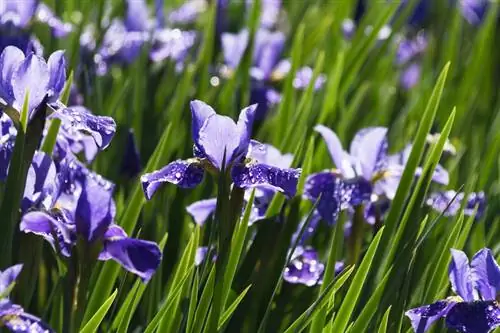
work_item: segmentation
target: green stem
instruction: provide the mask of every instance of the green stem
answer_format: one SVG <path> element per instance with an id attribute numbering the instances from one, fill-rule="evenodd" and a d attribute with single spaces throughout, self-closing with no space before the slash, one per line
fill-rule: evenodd
<path id="1" fill-rule="evenodd" d="M 353 265 L 357 263 L 359 259 L 361 252 L 362 241 L 364 236 L 363 234 L 365 221 L 364 218 L 364 205 L 359 205 L 355 207 L 355 210 L 352 223 L 351 233 L 348 239 L 348 264 Z"/>

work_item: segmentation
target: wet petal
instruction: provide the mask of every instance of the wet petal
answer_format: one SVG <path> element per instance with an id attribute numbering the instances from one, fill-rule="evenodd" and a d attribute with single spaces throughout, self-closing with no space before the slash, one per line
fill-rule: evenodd
<path id="1" fill-rule="evenodd" d="M 486 302 L 482 301 L 477 301 L 475 302 L 461 302 L 456 304 L 448 313 L 446 317 L 446 323 L 448 328 L 454 329 L 464 333 L 485 333 L 489 332 L 500 325 L 500 309 L 497 302 L 491 301 Z"/>
<path id="2" fill-rule="evenodd" d="M 31 115 L 32 111 L 41 103 L 48 91 L 49 87 L 50 72 L 47 64 L 42 58 L 32 53 L 25 58 L 14 71 L 12 75 L 12 86 L 13 96 L 15 97 L 14 108 L 20 111 L 24 102 L 26 92 L 29 91 L 28 109 Z"/>
<path id="3" fill-rule="evenodd" d="M 20 333 L 54 333 L 56 332 L 52 329 L 39 318 L 25 312 L 20 312 L 20 313 L 0 318 L 0 320 L 11 332 Z"/>
<path id="4" fill-rule="evenodd" d="M 197 224 L 203 226 L 206 221 L 209 217 L 211 215 L 215 212 L 217 201 L 216 197 L 211 199 L 201 200 L 196 202 L 186 207 L 187 212 L 189 213 Z"/>
<path id="5" fill-rule="evenodd" d="M 23 198 L 22 207 L 22 211 L 26 211 L 29 207 L 38 203 L 39 202 L 35 199 L 44 200 L 43 194 L 54 195 L 56 188 L 56 167 L 51 157 L 43 152 L 36 152 L 30 165 L 27 176 Z"/>
<path id="6" fill-rule="evenodd" d="M 306 247 L 298 246 L 295 251 L 290 262 L 285 269 L 283 276 L 284 280 L 293 284 L 303 284 L 307 286 L 313 286 L 321 283 L 325 267 L 323 263 L 319 261 L 317 251 L 310 247 Z"/>
<path id="7" fill-rule="evenodd" d="M 160 263 L 162 256 L 161 252 L 158 246 L 155 242 L 124 237 L 122 235 L 114 235 L 113 231 L 113 235 L 107 234 L 105 237 L 103 250 L 106 254 L 100 257 L 101 261 L 110 258 L 116 261 L 128 271 L 137 275 L 145 282 L 149 281 L 153 274 L 154 274 Z M 117 225 L 113 228 L 119 228 Z"/>
<path id="8" fill-rule="evenodd" d="M 14 46 L 7 46 L 3 51 L 0 56 L 0 98 L 4 99 L 10 105 L 14 100 L 14 94 L 12 88 L 12 81 L 11 81 L 14 71 L 25 58 L 24 53 L 18 48 Z"/>
<path id="9" fill-rule="evenodd" d="M 197 160 L 191 161 L 178 160 L 168 164 L 168 165 L 161 169 L 141 176 L 141 181 L 144 193 L 147 199 L 150 200 L 153 195 L 161 185 L 167 182 L 174 184 L 182 188 L 192 188 L 198 185 L 203 179 L 204 171 Z"/>
<path id="10" fill-rule="evenodd" d="M 322 218 L 330 224 L 334 224 L 337 220 L 339 214 L 341 210 L 342 192 L 343 185 L 340 177 L 329 171 L 317 173 L 308 177 L 304 189 L 304 196 L 314 202 L 322 195 L 317 207 L 318 212 Z"/>
<path id="11" fill-rule="evenodd" d="M 374 172 L 382 169 L 386 160 L 388 147 L 387 136 L 387 128 L 381 127 L 373 127 L 360 130 L 355 136 L 350 146 L 350 154 L 359 164 L 357 171 L 361 173 L 359 176 L 363 176 L 367 180 L 371 180 Z"/>
<path id="12" fill-rule="evenodd" d="M 451 249 L 452 260 L 449 267 L 449 278 L 454 292 L 466 301 L 473 301 L 474 299 L 473 282 L 471 270 L 467 256 L 464 252 L 459 250 Z"/>
<path id="13" fill-rule="evenodd" d="M 64 87 L 66 79 L 66 60 L 64 55 L 65 53 L 62 49 L 51 54 L 49 58 L 47 63 L 49 68 L 50 74 L 50 78 L 48 86 L 49 88 L 49 97 L 53 100 L 57 100 Z"/>
<path id="14" fill-rule="evenodd" d="M 326 144 L 331 157 L 336 167 L 341 170 L 343 175 L 347 178 L 351 178 L 355 176 L 355 173 L 353 169 L 351 159 L 348 153 L 343 150 L 342 145 L 338 137 L 333 131 L 326 127 L 322 125 L 316 125 L 314 129 L 316 132 L 320 133 L 324 140 Z"/>
<path id="15" fill-rule="evenodd" d="M 240 164 L 233 167 L 232 172 L 232 178 L 235 185 L 241 188 L 252 188 L 258 186 L 265 186 L 283 193 L 288 197 L 292 197 L 296 194 L 298 181 L 302 170 L 300 169 L 282 169 L 265 164 L 258 164 L 244 165 Z"/>
<path id="16" fill-rule="evenodd" d="M 58 235 L 64 243 L 71 244 L 71 239 L 70 230 L 60 221 L 56 218 L 44 212 L 40 211 L 31 211 L 24 215 L 21 220 L 20 227 L 20 231 L 27 233 L 32 233 L 42 237 L 52 245 L 54 245 L 54 234 Z"/>
<path id="17" fill-rule="evenodd" d="M 342 198 L 342 209 L 359 205 L 365 202 L 370 201 L 371 194 L 373 189 L 371 183 L 365 179 L 361 177 L 349 179 L 343 181 L 341 194 Z"/>
<path id="18" fill-rule="evenodd" d="M 55 105 L 56 111 L 50 116 L 61 119 L 63 126 L 71 127 L 73 130 L 80 131 L 83 133 L 88 134 L 92 137 L 100 149 L 105 149 L 110 143 L 116 131 L 116 124 L 113 118 L 106 116 L 98 116 L 93 114 L 87 109 L 81 106 L 63 107 L 65 106 L 58 104 L 60 105 Z"/>
<path id="19" fill-rule="evenodd" d="M 8 296 L 4 294 L 10 286 L 15 282 L 23 267 L 23 265 L 22 264 L 18 264 L 8 268 L 3 271 L 0 271 L 0 293 L 3 297 Z"/>
<path id="20" fill-rule="evenodd" d="M 455 305 L 456 303 L 443 300 L 427 305 L 412 309 L 407 311 L 405 314 L 410 320 L 415 333 L 421 333 L 426 332 L 435 321 L 441 318 L 446 316 Z"/>
<path id="21" fill-rule="evenodd" d="M 471 260 L 472 278 L 475 282 L 483 300 L 495 300 L 500 291 L 500 268 L 495 259 L 490 249 L 484 248 L 477 252 Z"/>

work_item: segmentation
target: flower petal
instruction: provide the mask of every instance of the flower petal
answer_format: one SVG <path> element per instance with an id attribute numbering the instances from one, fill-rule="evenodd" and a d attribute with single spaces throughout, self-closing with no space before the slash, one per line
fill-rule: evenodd
<path id="1" fill-rule="evenodd" d="M 192 117 L 192 137 L 194 142 L 196 146 L 200 149 L 199 139 L 200 131 L 207 119 L 211 116 L 216 114 L 215 110 L 209 105 L 199 100 L 191 101 L 190 106 Z"/>
<path id="2" fill-rule="evenodd" d="M 161 251 L 156 243 L 149 241 L 136 239 L 115 235 L 116 232 L 112 232 L 113 236 L 108 233 L 105 237 L 103 250 L 106 254 L 104 256 L 100 256 L 100 260 L 106 260 L 110 258 L 116 261 L 128 271 L 137 275 L 145 282 L 149 281 L 152 276 L 155 272 L 159 265 L 162 257 Z M 119 228 L 118 226 L 114 226 L 114 228 Z"/>
<path id="3" fill-rule="evenodd" d="M 3 51 L 0 56 L 0 98 L 4 99 L 8 104 L 12 104 L 14 100 L 14 94 L 12 90 L 12 81 L 11 81 L 14 71 L 25 58 L 24 52 L 18 48 L 14 46 L 7 46 Z"/>
<path id="4" fill-rule="evenodd" d="M 186 207 L 187 212 L 191 215 L 197 225 L 203 226 L 204 224 L 209 217 L 211 215 L 215 212 L 217 201 L 216 197 L 211 199 L 201 200 L 196 202 Z"/>
<path id="5" fill-rule="evenodd" d="M 382 169 L 386 160 L 388 147 L 387 136 L 387 128 L 381 127 L 372 127 L 370 128 L 366 128 L 358 131 L 351 143 L 350 148 L 350 154 L 355 161 L 356 159 L 358 176 L 363 176 L 366 180 L 370 180 L 375 172 Z"/>
<path id="6" fill-rule="evenodd" d="M 330 224 L 334 224 L 336 222 L 341 209 L 342 193 L 343 183 L 339 176 L 329 171 L 325 171 L 319 173 L 313 174 L 308 177 L 304 188 L 304 196 L 308 199 L 314 202 L 322 195 L 317 207 L 318 212 L 322 218 Z"/>
<path id="7" fill-rule="evenodd" d="M 57 110 L 50 116 L 61 119 L 63 126 L 68 126 L 75 130 L 88 134 L 92 137 L 100 149 L 105 149 L 110 143 L 116 131 L 116 124 L 112 117 L 104 116 L 99 116 L 92 114 L 87 108 L 80 106 L 65 107 L 62 103 L 57 105 L 52 105 Z"/>
<path id="8" fill-rule="evenodd" d="M 48 25 L 51 29 L 53 36 L 57 38 L 62 38 L 67 36 L 73 29 L 72 24 L 65 22 L 61 21 L 61 19 L 55 15 L 53 11 L 48 6 L 43 3 L 39 3 L 37 8 L 36 15 L 38 21 L 42 22 Z"/>
<path id="9" fill-rule="evenodd" d="M 442 300 L 432 304 L 423 306 L 409 310 L 405 314 L 410 320 L 415 333 L 421 333 L 426 332 L 435 321 L 441 318 L 446 316 L 455 305 L 457 303 L 446 301 L 447 300 Z"/>
<path id="10" fill-rule="evenodd" d="M 0 318 L 0 320 L 11 332 L 20 333 L 55 333 L 55 331 L 46 324 L 39 318 L 25 312 L 21 312 L 13 315 L 10 315 Z"/>
<path id="11" fill-rule="evenodd" d="M 54 247 L 54 239 L 53 235 L 56 234 L 64 243 L 69 244 L 71 243 L 71 237 L 70 232 L 66 226 L 56 218 L 44 212 L 40 211 L 31 211 L 24 215 L 21 220 L 20 227 L 20 231 L 27 233 L 31 233 L 43 237 L 47 241 Z"/>
<path id="12" fill-rule="evenodd" d="M 255 119 L 257 104 L 253 104 L 241 110 L 236 126 L 237 126 L 240 136 L 238 148 L 235 158 L 240 156 L 245 157 L 248 151 L 251 137 L 252 133 L 253 125 Z"/>
<path id="13" fill-rule="evenodd" d="M 234 184 L 241 188 L 252 188 L 258 186 L 264 186 L 282 192 L 288 197 L 292 197 L 296 194 L 298 181 L 302 170 L 300 169 L 282 169 L 265 164 L 257 164 L 245 165 L 239 164 L 234 166 L 231 173 Z"/>
<path id="14" fill-rule="evenodd" d="M 325 267 L 323 263 L 319 261 L 317 251 L 310 247 L 306 247 L 298 246 L 292 256 L 291 262 L 287 265 L 283 274 L 284 281 L 294 284 L 303 284 L 307 286 L 313 286 L 322 282 L 323 275 Z"/>
<path id="15" fill-rule="evenodd" d="M 204 171 L 201 167 L 198 161 L 182 160 L 178 160 L 168 164 L 168 165 L 159 170 L 141 176 L 141 181 L 144 193 L 147 199 L 150 200 L 161 184 L 168 182 L 176 185 L 182 188 L 192 188 L 198 185 L 203 179 Z"/>
<path id="16" fill-rule="evenodd" d="M 29 91 L 28 110 L 30 114 L 30 119 L 34 109 L 42 102 L 49 89 L 49 84 L 50 74 L 48 66 L 43 58 L 31 53 L 17 66 L 12 75 L 12 86 L 13 96 L 15 97 L 14 108 L 19 111 L 21 111 L 25 98 L 25 94 Z"/>
<path id="17" fill-rule="evenodd" d="M 8 296 L 4 294 L 11 285 L 15 282 L 23 267 L 23 265 L 22 264 L 18 264 L 8 268 L 3 271 L 0 271 L 0 294 L 4 297 Z"/>
<path id="18" fill-rule="evenodd" d="M 482 301 L 477 301 L 475 302 L 459 302 L 451 309 L 449 311 L 446 317 L 446 323 L 448 328 L 454 329 L 464 333 L 485 333 L 489 332 L 500 325 L 500 309 L 495 301 L 490 301 L 486 302 Z"/>
<path id="19" fill-rule="evenodd" d="M 400 77 L 400 83 L 404 90 L 409 90 L 412 88 L 417 85 L 420 80 L 422 68 L 421 64 L 417 62 L 413 63 L 411 63 L 408 67 L 403 70 Z"/>
<path id="20" fill-rule="evenodd" d="M 467 256 L 464 252 L 459 250 L 451 249 L 452 260 L 449 267 L 449 277 L 452 287 L 453 291 L 463 299 L 468 302 L 474 300 L 474 296 L 472 275 L 471 270 Z"/>
<path id="21" fill-rule="evenodd" d="M 49 88 L 49 97 L 52 100 L 57 100 L 63 89 L 66 79 L 66 60 L 64 55 L 65 51 L 60 50 L 51 54 L 47 62 L 50 73 L 50 78 L 48 86 Z"/>
<path id="22" fill-rule="evenodd" d="M 281 31 L 272 32 L 265 29 L 260 29 L 256 32 L 255 41 L 253 59 L 254 64 L 261 74 L 259 75 L 261 79 L 265 80 L 269 79 L 275 66 L 277 65 L 285 44 L 286 36 Z"/>
<path id="23" fill-rule="evenodd" d="M 34 14 L 39 2 L 38 0 L 25 0 L 21 1 L 17 0 L 5 0 L 5 5 L 6 11 L 16 15 L 16 18 L 14 22 L 14 26 L 18 27 L 23 28 L 27 26 L 31 20 Z"/>
<path id="24" fill-rule="evenodd" d="M 361 177 L 343 180 L 341 195 L 342 201 L 342 209 L 359 205 L 370 200 L 371 195 L 373 190 L 371 183 L 366 179 Z"/>
<path id="25" fill-rule="evenodd" d="M 126 12 L 125 25 L 129 31 L 147 31 L 150 26 L 150 22 L 148 8 L 145 0 L 126 0 Z"/>
<path id="26" fill-rule="evenodd" d="M 221 36 L 221 40 L 224 59 L 225 64 L 233 70 L 237 68 L 242 58 L 249 41 L 249 30 L 245 29 L 236 34 L 224 32 Z"/>
<path id="27" fill-rule="evenodd" d="M 495 259 L 490 249 L 484 248 L 477 252 L 471 260 L 472 278 L 475 282 L 483 300 L 495 300 L 500 291 L 500 268 Z"/>
<path id="28" fill-rule="evenodd" d="M 338 137 L 333 131 L 326 127 L 322 125 L 316 125 L 314 128 L 315 131 L 321 134 L 326 144 L 331 157 L 335 165 L 338 169 L 342 171 L 342 175 L 346 178 L 350 178 L 355 177 L 355 172 L 353 169 L 351 159 L 348 153 L 343 150 L 342 145 Z"/>
<path id="29" fill-rule="evenodd" d="M 142 169 L 140 154 L 137 146 L 134 131 L 131 129 L 129 129 L 127 139 L 125 150 L 123 157 L 121 168 L 121 172 L 131 179 L 140 173 Z"/>

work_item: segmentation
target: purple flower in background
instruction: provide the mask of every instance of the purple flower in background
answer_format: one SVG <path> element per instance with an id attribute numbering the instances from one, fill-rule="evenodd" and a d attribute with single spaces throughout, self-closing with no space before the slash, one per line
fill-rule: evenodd
<path id="1" fill-rule="evenodd" d="M 208 9 L 208 4 L 206 0 L 188 0 L 182 5 L 168 14 L 168 21 L 172 24 L 189 24 L 193 23 L 197 20 L 200 15 Z"/>
<path id="2" fill-rule="evenodd" d="M 131 129 L 128 130 L 127 140 L 123 157 L 121 169 L 122 174 L 126 175 L 127 177 L 132 178 L 139 174 L 141 172 L 142 168 L 141 160 L 138 148 L 136 142 L 134 131 Z"/>
<path id="3" fill-rule="evenodd" d="M 398 66 L 401 66 L 403 71 L 400 78 L 400 82 L 402 87 L 407 90 L 415 86 L 420 80 L 422 68 L 421 61 L 422 56 L 425 52 L 428 46 L 428 41 L 426 35 L 422 33 L 418 33 L 413 39 L 403 39 L 399 42 L 396 55 L 396 59 L 395 61 Z"/>
<path id="4" fill-rule="evenodd" d="M 489 7 L 489 0 L 458 0 L 458 5 L 461 12 L 464 18 L 472 25 L 476 26 L 482 23 L 485 17 L 486 17 L 487 11 Z"/>
<path id="5" fill-rule="evenodd" d="M 16 304 L 12 303 L 8 297 L 11 290 L 14 286 L 16 280 L 21 271 L 23 266 L 21 263 L 10 267 L 0 272 L 0 324 L 4 325 L 12 332 L 30 332 L 50 333 L 54 332 L 49 326 L 43 323 L 41 319 L 25 312 L 22 307 Z"/>
<path id="6" fill-rule="evenodd" d="M 127 270 L 139 276 L 144 281 L 148 281 L 156 270 L 161 260 L 161 252 L 155 242 L 129 238 L 123 229 L 114 223 L 115 207 L 112 197 L 114 185 L 100 176 L 88 170 L 76 160 L 67 159 L 59 165 L 58 174 L 50 179 L 46 179 L 42 186 L 42 199 L 50 198 L 50 203 L 45 205 L 42 209 L 32 209 L 23 215 L 20 226 L 20 230 L 26 233 L 31 233 L 41 236 L 65 257 L 70 257 L 78 237 L 90 246 L 97 244 L 102 244 L 102 250 L 97 259 L 106 260 L 112 259 L 116 261 Z M 47 187 L 53 187 L 52 191 L 46 191 Z"/>
<path id="7" fill-rule="evenodd" d="M 247 157 L 260 163 L 264 163 L 277 168 L 285 169 L 291 166 L 293 159 L 293 154 L 283 154 L 277 149 L 271 145 L 266 144 L 262 144 L 252 139 Z M 278 190 L 273 186 L 265 184 L 255 186 L 255 196 L 249 220 L 250 225 L 259 220 L 264 218 L 268 207 L 275 194 Z M 203 225 L 215 211 L 217 202 L 216 197 L 211 199 L 201 200 L 194 203 L 185 208 L 198 225 Z M 245 204 L 250 199 L 251 190 L 245 191 Z"/>
<path id="8" fill-rule="evenodd" d="M 459 250 L 451 249 L 452 259 L 449 268 L 449 279 L 453 290 L 457 295 L 436 302 L 432 304 L 412 309 L 406 312 L 406 316 L 410 319 L 415 333 L 425 333 L 435 321 L 441 318 L 446 318 L 446 327 L 465 333 L 487 333 L 500 325 L 500 308 L 496 300 L 500 290 L 500 269 L 493 256 L 491 250 L 484 248 L 476 253 L 470 263 L 465 253 Z"/>
<path id="9" fill-rule="evenodd" d="M 37 8 L 36 15 L 37 20 L 48 25 L 51 30 L 53 35 L 57 38 L 62 38 L 67 36 L 73 30 L 73 26 L 69 23 L 63 21 L 55 15 L 51 8 L 44 4 L 40 3 Z"/>
<path id="10" fill-rule="evenodd" d="M 319 261 L 318 254 L 316 250 L 309 246 L 305 247 L 301 246 L 297 246 L 291 258 L 290 262 L 286 267 L 283 276 L 284 280 L 293 284 L 302 284 L 310 287 L 315 285 L 322 284 L 325 267 L 323 263 Z M 344 263 L 339 261 L 335 265 L 335 275 L 339 274 L 344 268 Z"/>
<path id="11" fill-rule="evenodd" d="M 447 191 L 442 191 L 431 194 L 427 201 L 427 204 L 438 212 L 443 214 L 445 216 L 454 216 L 458 214 L 465 197 L 465 193 L 458 193 L 452 190 Z M 483 216 L 486 206 L 486 198 L 484 192 L 471 192 L 467 198 L 464 208 L 464 213 L 467 217 L 473 215 L 477 205 L 477 212 L 475 217 L 478 221 Z"/>
<path id="12" fill-rule="evenodd" d="M 17 131 L 12 121 L 5 113 L 0 116 L 0 180 L 5 180 L 7 176 L 8 169 L 13 151 Z"/>
<path id="13" fill-rule="evenodd" d="M 288 196 L 295 196 L 300 169 L 284 169 L 251 160 L 246 160 L 250 148 L 252 128 L 255 116 L 256 104 L 242 110 L 236 123 L 229 117 L 219 115 L 208 105 L 200 101 L 191 101 L 192 123 L 192 135 L 194 143 L 194 157 L 187 160 L 179 160 L 172 162 L 160 170 L 142 175 L 141 180 L 146 198 L 150 199 L 159 187 L 166 182 L 175 184 L 182 188 L 192 188 L 201 183 L 205 170 L 217 173 L 221 171 L 224 163 L 224 169 L 230 172 L 234 185 L 244 189 L 263 186 L 282 192 Z"/>

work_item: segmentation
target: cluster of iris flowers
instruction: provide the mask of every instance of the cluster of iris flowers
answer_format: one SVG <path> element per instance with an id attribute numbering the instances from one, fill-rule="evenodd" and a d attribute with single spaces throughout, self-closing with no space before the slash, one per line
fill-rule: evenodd
<path id="1" fill-rule="evenodd" d="M 55 51 L 45 59 L 43 46 L 30 29 L 31 24 L 46 24 L 55 39 L 64 38 L 79 30 L 80 61 L 74 74 L 95 78 L 105 77 L 116 67 L 127 68 L 145 54 L 152 64 L 172 63 L 177 73 L 185 71 L 201 43 L 202 33 L 194 29 L 199 18 L 211 5 L 203 0 L 192 0 L 165 14 L 163 1 L 155 1 L 154 16 L 143 0 L 125 0 L 123 19 L 116 16 L 105 1 L 101 16 L 92 24 L 81 26 L 65 22 L 48 6 L 37 1 L 0 1 L 0 106 L 1 110 L 0 177 L 7 189 L 21 186 L 19 193 L 12 192 L 14 207 L 7 207 L 5 197 L 1 209 L 8 225 L 0 240 L 6 250 L 0 273 L 0 322 L 13 332 L 53 332 L 48 325 L 13 302 L 9 296 L 24 265 L 13 261 L 12 242 L 20 234 L 35 235 L 48 242 L 74 293 L 63 306 L 69 309 L 71 319 L 64 330 L 74 331 L 83 320 L 77 308 L 85 306 L 93 266 L 99 261 L 112 260 L 147 284 L 162 262 L 162 250 L 156 242 L 130 237 L 116 219 L 115 184 L 92 170 L 92 163 L 111 142 L 118 128 L 113 117 L 97 115 L 84 106 L 78 87 L 68 76 L 68 61 L 64 50 Z M 347 151 L 335 132 L 323 124 L 314 125 L 313 135 L 322 139 L 331 158 L 331 167 L 306 173 L 298 167 L 293 154 L 253 139 L 257 123 L 265 120 L 283 97 L 278 87 L 292 74 L 292 89 L 320 92 L 331 79 L 307 66 L 293 69 L 292 60 L 284 56 L 287 37 L 280 24 L 281 1 L 262 0 L 260 18 L 256 31 L 245 29 L 230 33 L 226 16 L 227 2 L 218 0 L 214 36 L 220 44 L 222 57 L 209 68 L 214 78 L 228 81 L 237 75 L 251 43 L 248 106 L 242 109 L 237 120 L 219 113 L 204 101 L 192 100 L 190 104 L 192 156 L 182 156 L 157 170 L 144 173 L 133 131 L 129 132 L 122 171 L 130 177 L 140 177 L 144 198 L 150 201 L 165 183 L 192 190 L 209 177 L 229 192 L 237 220 L 243 219 L 246 205 L 251 204 L 248 224 L 265 223 L 269 210 L 278 197 L 290 202 L 299 198 L 312 202 L 314 209 L 299 225 L 293 236 L 282 278 L 284 282 L 311 287 L 322 284 L 326 266 L 312 241 L 324 227 L 332 229 L 342 217 L 345 238 L 352 244 L 363 241 L 355 230 L 366 228 L 379 230 L 391 208 L 412 149 L 411 143 L 398 152 L 390 152 L 389 128 L 368 126 L 356 132 Z M 470 262 L 462 251 L 453 249 L 449 273 L 452 289 L 457 295 L 406 312 L 416 332 L 425 332 L 439 317 L 445 317 L 447 326 L 462 332 L 486 332 L 500 325 L 500 308 L 495 300 L 500 288 L 500 269 L 489 249 L 481 249 Z M 483 192 L 466 193 L 445 188 L 451 179 L 446 168 L 438 163 L 430 177 L 437 190 L 426 197 L 425 204 L 439 215 L 450 217 L 463 213 L 480 221 L 486 209 L 486 198 Z M 398 35 L 393 68 L 400 70 L 400 88 L 408 90 L 419 84 L 428 38 L 424 31 Z M 192 202 L 183 209 L 200 228 L 220 220 L 224 196 L 217 196 Z M 195 264 L 202 265 L 207 257 L 216 263 L 226 261 L 224 242 L 213 242 L 197 249 Z M 459 1 L 460 10 L 471 25 L 480 25 L 489 3 L 478 1 Z M 343 37 L 347 43 L 354 37 L 364 4 L 360 0 L 356 17 L 342 22 Z M 335 263 L 334 275 L 339 275 L 360 258 L 355 255 Z M 416 25 L 426 9 L 426 1 L 420 1 L 409 21 Z M 444 159 L 452 159 L 457 150 L 447 141 Z M 382 41 L 394 32 L 386 25 L 377 38 Z M 417 167 L 413 178 L 423 177 L 424 167 Z M 431 148 L 439 138 L 438 134 L 427 138 Z M 252 9 L 252 1 L 247 1 L 244 6 Z"/>

